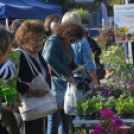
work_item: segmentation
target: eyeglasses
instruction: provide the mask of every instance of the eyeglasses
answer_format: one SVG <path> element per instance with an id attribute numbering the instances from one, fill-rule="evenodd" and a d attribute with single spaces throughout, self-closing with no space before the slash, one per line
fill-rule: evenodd
<path id="1" fill-rule="evenodd" d="M 41 40 L 34 40 L 36 41 L 30 40 L 32 44 L 39 45 L 43 44 L 45 40 L 43 39 L 39 39 Z"/>

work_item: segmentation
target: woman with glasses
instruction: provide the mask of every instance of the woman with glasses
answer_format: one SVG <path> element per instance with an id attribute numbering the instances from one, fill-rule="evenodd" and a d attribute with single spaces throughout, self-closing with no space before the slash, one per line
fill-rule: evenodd
<path id="1" fill-rule="evenodd" d="M 19 48 L 24 50 L 30 58 L 35 66 L 39 72 L 43 74 L 44 77 L 48 84 L 50 84 L 50 77 L 47 66 L 45 61 L 39 52 L 40 52 L 43 46 L 44 40 L 44 28 L 43 24 L 40 21 L 34 20 L 30 21 L 25 21 L 18 29 L 16 33 L 16 39 L 18 43 L 20 46 Z M 17 86 L 18 91 L 23 95 L 27 93 L 30 94 L 35 97 L 41 97 L 46 95 L 46 92 L 42 89 L 35 89 L 37 90 L 30 88 L 28 84 L 23 83 L 23 81 L 29 83 L 31 82 L 34 77 L 32 72 L 23 53 L 21 53 L 20 60 L 20 64 L 18 77 Z M 25 129 L 24 133 L 27 134 L 45 134 L 44 127 L 44 118 L 39 119 L 30 121 L 25 121 L 22 127 L 25 127 L 22 129 Z"/>
<path id="2" fill-rule="evenodd" d="M 78 81 L 79 81 L 84 77 L 87 82 L 90 83 L 92 79 L 94 83 L 97 87 L 98 85 L 98 81 L 97 79 L 95 66 L 93 62 L 90 50 L 90 46 L 88 40 L 85 38 L 84 38 L 78 42 L 72 43 L 71 47 L 74 53 L 73 52 L 74 59 L 76 64 L 86 65 L 86 72 L 87 73 L 83 74 L 78 73 L 74 75 L 76 83 Z M 81 19 L 79 15 L 77 13 L 73 12 L 68 12 L 65 14 L 64 15 L 62 19 L 62 24 L 67 23 L 69 21 L 73 21 L 80 25 L 82 25 Z M 70 128 L 71 132 L 73 132 L 74 134 L 75 131 L 73 126 L 71 122 L 70 124 Z M 62 131 L 63 127 L 62 127 L 63 125 L 60 126 L 60 131 Z M 71 116 L 71 120 L 74 120 L 72 119 L 76 116 Z M 85 30 L 83 38 L 85 35 L 86 31 L 87 30 Z"/>
<path id="3" fill-rule="evenodd" d="M 61 121 L 62 120 L 64 132 L 64 134 L 69 134 L 69 128 L 70 116 L 65 114 L 64 111 L 64 97 L 67 86 L 67 83 L 74 83 L 74 79 L 73 78 L 70 74 L 71 70 L 72 70 L 77 67 L 76 66 L 73 61 L 74 61 L 73 57 L 72 56 L 72 50 L 69 46 L 77 41 L 82 39 L 84 33 L 83 28 L 79 25 L 75 23 L 71 22 L 69 22 L 67 23 L 62 25 L 57 28 L 55 32 L 57 34 L 52 35 L 47 42 L 45 51 L 42 54 L 48 65 L 51 70 L 51 78 L 52 76 L 51 89 L 53 94 L 56 98 L 58 107 L 58 109 L 54 114 L 48 115 L 48 125 L 47 134 L 58 134 L 58 128 Z"/>

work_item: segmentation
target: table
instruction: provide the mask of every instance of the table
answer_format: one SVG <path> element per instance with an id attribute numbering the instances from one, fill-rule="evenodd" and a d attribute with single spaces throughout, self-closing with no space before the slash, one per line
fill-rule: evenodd
<path id="1" fill-rule="evenodd" d="M 86 134 L 89 134 L 89 129 L 94 129 L 96 125 L 100 123 L 100 120 L 92 120 L 94 119 L 89 120 L 79 119 L 81 118 L 77 117 L 72 121 L 74 122 L 72 122 L 75 128 L 78 129 L 86 129 Z M 128 119 L 120 119 L 124 122 L 124 126 L 123 124 L 122 128 L 130 128 L 134 127 L 134 119 L 126 118 Z"/>

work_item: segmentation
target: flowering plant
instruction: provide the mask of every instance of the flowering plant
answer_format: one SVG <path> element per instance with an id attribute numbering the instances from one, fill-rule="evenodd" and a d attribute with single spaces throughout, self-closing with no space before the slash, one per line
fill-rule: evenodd
<path id="1" fill-rule="evenodd" d="M 102 109 L 101 110 L 101 117 L 100 124 L 95 126 L 97 127 L 94 129 L 95 130 L 90 133 L 93 134 L 127 134 L 127 131 L 123 130 L 121 130 L 121 126 L 125 125 L 124 124 L 123 121 L 118 118 L 114 116 L 114 112 L 110 110 L 108 108 Z M 132 131 L 131 134 L 134 134 Z"/>
<path id="2" fill-rule="evenodd" d="M 107 29 L 103 30 L 101 30 L 99 36 L 96 37 L 96 41 L 101 44 L 103 44 L 102 47 L 103 45 L 103 49 L 107 49 L 107 48 L 115 43 L 114 29 L 113 27 L 108 27 Z"/>

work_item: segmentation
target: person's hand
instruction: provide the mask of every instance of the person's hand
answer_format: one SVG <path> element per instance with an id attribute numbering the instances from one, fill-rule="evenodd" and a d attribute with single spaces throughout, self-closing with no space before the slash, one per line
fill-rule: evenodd
<path id="1" fill-rule="evenodd" d="M 6 103 L 2 103 L 2 112 L 8 113 L 13 111 L 13 110 L 18 108 L 20 105 L 21 107 L 20 103 L 16 102 L 12 103 L 11 101 L 9 104 L 9 106 L 6 106 Z"/>
<path id="2" fill-rule="evenodd" d="M 44 91 L 43 89 L 34 89 L 30 88 L 32 89 L 28 89 L 27 94 L 29 94 L 36 97 L 41 97 L 46 95 L 48 91 Z"/>
<path id="3" fill-rule="evenodd" d="M 85 65 L 79 65 L 76 69 L 71 72 L 71 74 L 78 73 L 82 73 L 80 74 L 85 73 L 86 69 L 85 70 Z"/>
<path id="4" fill-rule="evenodd" d="M 70 77 L 67 77 L 67 81 L 70 85 L 71 84 L 75 83 L 74 79 L 71 75 Z"/>

